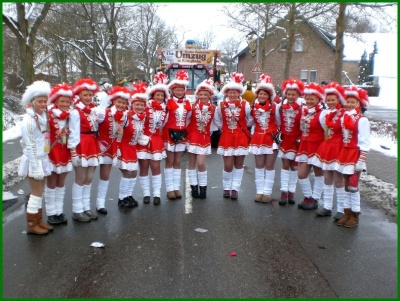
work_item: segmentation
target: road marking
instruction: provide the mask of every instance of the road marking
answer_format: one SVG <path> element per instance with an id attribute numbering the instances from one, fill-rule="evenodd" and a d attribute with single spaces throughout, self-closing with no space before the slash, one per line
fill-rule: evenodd
<path id="1" fill-rule="evenodd" d="M 185 214 L 189 214 L 192 213 L 192 201 L 190 184 L 188 172 L 188 169 L 186 169 L 185 176 Z"/>

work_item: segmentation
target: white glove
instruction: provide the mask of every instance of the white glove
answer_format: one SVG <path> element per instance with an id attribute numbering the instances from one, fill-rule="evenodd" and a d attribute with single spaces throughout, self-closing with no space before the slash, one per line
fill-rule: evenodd
<path id="1" fill-rule="evenodd" d="M 32 168 L 31 174 L 34 179 L 39 181 L 44 179 L 44 173 L 42 169 L 39 165 L 35 164 L 31 164 L 31 170 Z"/>
<path id="2" fill-rule="evenodd" d="M 355 166 L 355 171 L 357 172 L 366 171 L 366 164 L 365 160 L 366 158 L 367 152 L 361 151 L 360 154 L 359 160 L 357 162 Z"/>
<path id="3" fill-rule="evenodd" d="M 77 166 L 81 165 L 81 160 L 79 156 L 78 155 L 75 155 L 71 156 L 72 165 L 75 167 L 79 167 Z"/>

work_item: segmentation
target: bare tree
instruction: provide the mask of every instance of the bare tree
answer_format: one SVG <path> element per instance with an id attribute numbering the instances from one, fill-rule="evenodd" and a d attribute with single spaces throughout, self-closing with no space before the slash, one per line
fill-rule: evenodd
<path id="1" fill-rule="evenodd" d="M 235 71 L 236 70 L 236 66 L 235 62 L 233 58 L 236 54 L 238 51 L 238 47 L 240 43 L 236 39 L 231 37 L 223 41 L 218 47 L 221 51 L 221 61 L 226 64 L 227 73 L 229 74 Z"/>
<path id="2" fill-rule="evenodd" d="M 21 67 L 25 84 L 28 85 L 32 83 L 35 78 L 35 74 L 33 66 L 34 64 L 34 49 L 36 38 L 36 34 L 41 24 L 45 18 L 51 6 L 50 3 L 41 4 L 39 3 L 15 3 L 16 13 L 16 17 L 15 17 L 8 13 L 3 12 L 3 23 L 13 32 L 17 39 L 19 48 L 21 55 Z"/>
<path id="3" fill-rule="evenodd" d="M 207 31 L 201 36 L 196 40 L 197 48 L 206 49 L 210 49 L 213 42 L 216 36 L 215 33 L 210 30 L 208 31 Z"/>

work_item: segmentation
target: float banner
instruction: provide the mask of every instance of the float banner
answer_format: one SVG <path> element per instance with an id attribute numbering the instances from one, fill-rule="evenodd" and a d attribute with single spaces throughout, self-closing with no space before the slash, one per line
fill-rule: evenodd
<path id="1" fill-rule="evenodd" d="M 192 49 L 173 49 L 171 50 L 164 50 L 160 53 L 162 61 L 162 64 L 167 65 L 173 63 L 188 63 L 203 64 L 208 65 L 213 64 L 213 58 L 216 52 L 219 58 L 221 52 L 214 50 Z"/>

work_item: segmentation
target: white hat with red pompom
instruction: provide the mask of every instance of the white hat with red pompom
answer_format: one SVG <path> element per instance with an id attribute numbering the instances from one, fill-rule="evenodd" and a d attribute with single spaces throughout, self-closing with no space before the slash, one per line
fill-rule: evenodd
<path id="1" fill-rule="evenodd" d="M 169 80 L 166 74 L 162 72 L 157 72 L 154 76 L 154 83 L 156 84 L 150 87 L 149 87 L 147 92 L 150 98 L 153 98 L 155 93 L 158 92 L 163 92 L 165 96 L 165 99 L 168 99 L 170 95 L 169 94 L 168 86 L 167 85 Z"/>
<path id="2" fill-rule="evenodd" d="M 270 100 L 274 100 L 276 96 L 276 93 L 274 87 L 272 83 L 272 77 L 266 74 L 261 74 L 259 77 L 256 88 L 255 93 L 256 94 L 258 94 L 259 91 L 264 90 L 270 95 Z"/>
<path id="3" fill-rule="evenodd" d="M 186 86 L 189 84 L 189 76 L 187 71 L 185 70 L 179 70 L 176 74 L 175 78 L 168 86 L 169 90 L 173 91 L 172 90 L 177 87 L 184 87 L 186 90 Z"/>
<path id="4" fill-rule="evenodd" d="M 213 97 L 216 93 L 214 86 L 214 83 L 212 79 L 206 79 L 198 85 L 195 91 L 194 95 L 196 95 L 201 91 L 205 91 L 209 92 L 211 97 Z"/>
<path id="5" fill-rule="evenodd" d="M 325 92 L 323 87 L 316 83 L 311 83 L 305 87 L 304 90 L 304 95 L 314 95 L 318 97 L 320 101 L 324 102 L 325 100 Z"/>
<path id="6" fill-rule="evenodd" d="M 221 90 L 221 93 L 226 94 L 230 90 L 236 90 L 240 92 L 240 96 L 241 95 L 245 92 L 245 88 L 242 83 L 244 78 L 243 74 L 235 72 L 233 72 L 230 77 L 230 78 L 229 82 L 225 84 Z"/>
<path id="7" fill-rule="evenodd" d="M 346 99 L 350 97 L 353 97 L 357 99 L 360 103 L 361 107 L 367 108 L 369 106 L 369 102 L 368 93 L 366 90 L 359 88 L 358 88 L 355 86 L 350 86 L 350 87 L 345 89 L 345 91 Z"/>
<path id="8" fill-rule="evenodd" d="M 98 92 L 99 88 L 98 84 L 90 78 L 84 78 L 86 79 L 81 79 L 76 82 L 73 86 L 72 88 L 74 95 L 74 96 L 80 94 L 80 92 L 84 91 L 86 90 L 91 91 L 94 93 Z"/>
<path id="9" fill-rule="evenodd" d="M 342 106 L 344 106 L 346 105 L 345 94 L 345 90 L 341 85 L 336 82 L 332 82 L 328 84 L 324 87 L 324 88 L 326 96 L 332 94 L 337 96 Z"/>
<path id="10" fill-rule="evenodd" d="M 130 99 L 130 103 L 132 104 L 137 101 L 141 101 L 147 104 L 148 96 L 147 91 L 147 87 L 146 83 L 142 82 L 138 82 L 140 83 L 135 84 L 133 88 L 132 95 Z"/>
<path id="11" fill-rule="evenodd" d="M 72 87 L 67 84 L 68 83 L 64 83 L 62 84 L 58 84 L 53 87 L 49 95 L 48 102 L 47 104 L 49 105 L 54 104 L 59 97 L 64 96 L 70 97 L 72 102 L 73 90 L 72 92 Z"/>
<path id="12" fill-rule="evenodd" d="M 302 96 L 304 91 L 304 83 L 301 81 L 297 79 L 289 78 L 289 79 L 283 82 L 282 85 L 282 94 L 285 95 L 288 90 L 296 90 L 299 94 L 299 96 Z"/>

